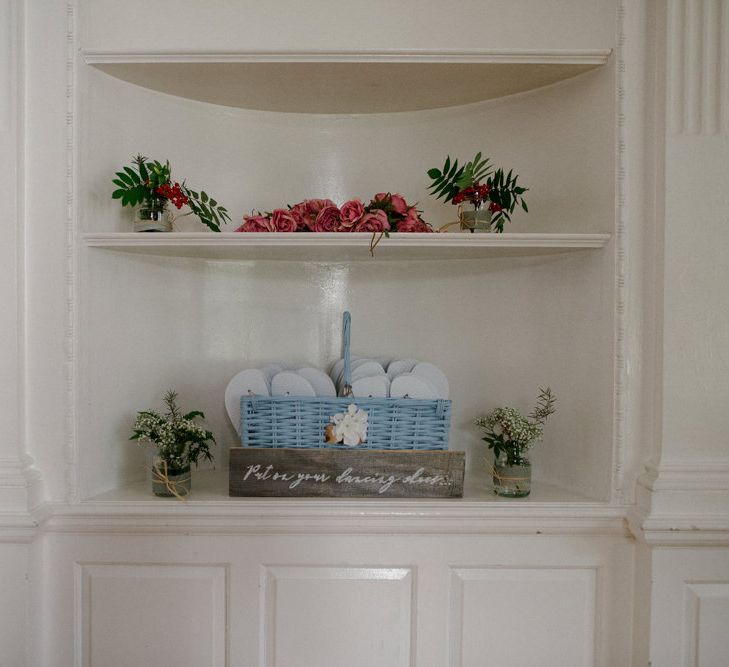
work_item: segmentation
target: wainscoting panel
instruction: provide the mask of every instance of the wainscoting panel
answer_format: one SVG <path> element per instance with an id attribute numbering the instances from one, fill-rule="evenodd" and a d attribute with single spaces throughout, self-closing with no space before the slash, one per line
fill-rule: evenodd
<path id="1" fill-rule="evenodd" d="M 584 667 L 595 664 L 596 595 L 598 568 L 494 568 L 455 568 L 451 571 L 449 632 L 450 636 L 450 667 L 468 667 L 487 664 L 536 665 L 543 667 Z"/>
<path id="2" fill-rule="evenodd" d="M 408 667 L 412 665 L 413 625 L 413 571 L 409 568 L 364 568 L 301 566 L 262 566 L 261 571 L 261 653 L 265 667 L 365 667 Z"/>
<path id="3" fill-rule="evenodd" d="M 691 667 L 724 667 L 729 659 L 729 582 L 710 582 L 708 583 L 687 583 L 685 590 L 686 610 L 684 618 L 685 623 L 684 634 L 684 664 Z"/>
<path id="4" fill-rule="evenodd" d="M 115 564 L 81 564 L 76 566 L 76 630 L 78 667 L 128 667 L 132 665 L 173 665 L 177 667 L 222 667 L 226 666 L 227 567 L 214 565 Z"/>

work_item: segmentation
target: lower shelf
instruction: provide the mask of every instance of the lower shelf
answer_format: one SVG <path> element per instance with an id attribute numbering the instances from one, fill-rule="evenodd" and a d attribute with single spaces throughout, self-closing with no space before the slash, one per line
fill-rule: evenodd
<path id="1" fill-rule="evenodd" d="M 45 525 L 47 530 L 66 533 L 208 535 L 259 535 L 266 534 L 306 536 L 379 534 L 400 535 L 505 535 L 628 536 L 627 507 L 596 501 L 554 486 L 537 482 L 533 484 L 531 496 L 523 499 L 507 499 L 496 497 L 483 479 L 466 479 L 464 498 L 453 499 L 317 498 L 232 498 L 228 496 L 228 471 L 220 470 L 194 472 L 193 492 L 187 501 L 152 496 L 150 481 L 139 482 L 107 492 L 75 504 L 55 505 Z"/>
<path id="2" fill-rule="evenodd" d="M 329 498 L 249 498 L 243 497 L 231 498 L 228 494 L 228 470 L 202 470 L 193 473 L 193 490 L 185 504 L 174 498 L 165 498 L 154 496 L 151 491 L 151 483 L 147 481 L 136 482 L 101 494 L 84 501 L 85 504 L 119 504 L 132 503 L 193 506 L 214 505 L 231 506 L 255 503 L 332 504 L 353 503 L 382 505 L 397 504 L 414 504 L 426 506 L 441 505 L 460 505 L 474 503 L 497 506 L 553 504 L 582 505 L 600 507 L 605 504 L 556 486 L 537 481 L 533 482 L 530 496 L 523 498 L 503 498 L 495 495 L 487 479 L 466 476 L 463 498 L 441 499 Z"/>

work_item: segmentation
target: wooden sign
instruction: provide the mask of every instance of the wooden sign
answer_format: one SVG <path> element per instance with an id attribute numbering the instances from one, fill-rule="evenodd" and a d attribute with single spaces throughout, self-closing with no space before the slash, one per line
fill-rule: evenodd
<path id="1" fill-rule="evenodd" d="M 465 462 L 465 453 L 455 451 L 363 450 L 268 448 L 232 447 L 230 451 L 229 496 L 282 497 L 374 497 L 397 498 L 441 498 L 462 496 Z"/>

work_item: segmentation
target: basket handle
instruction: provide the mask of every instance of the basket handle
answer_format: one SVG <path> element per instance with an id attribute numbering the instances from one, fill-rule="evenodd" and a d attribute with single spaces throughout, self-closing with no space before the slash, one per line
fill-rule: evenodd
<path id="1" fill-rule="evenodd" d="M 342 343 L 342 356 L 344 360 L 344 385 L 342 389 L 342 396 L 348 397 L 352 396 L 351 379 L 351 314 L 346 310 L 343 314 Z"/>

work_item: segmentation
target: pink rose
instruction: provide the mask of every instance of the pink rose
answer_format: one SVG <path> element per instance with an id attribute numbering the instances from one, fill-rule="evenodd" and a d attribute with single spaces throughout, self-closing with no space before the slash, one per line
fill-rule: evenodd
<path id="1" fill-rule="evenodd" d="M 317 215 L 314 225 L 314 232 L 335 232 L 340 230 L 341 224 L 341 212 L 333 203 L 322 208 Z"/>
<path id="2" fill-rule="evenodd" d="M 357 224 L 354 230 L 356 232 L 382 232 L 390 229 L 390 225 L 385 211 L 380 209 L 376 209 L 370 212 L 365 213 Z"/>
<path id="3" fill-rule="evenodd" d="M 271 223 L 277 232 L 295 232 L 298 226 L 297 222 L 288 210 L 284 209 L 275 209 L 271 215 Z"/>
<path id="4" fill-rule="evenodd" d="M 314 218 L 315 218 L 322 209 L 329 206 L 332 206 L 336 207 L 336 204 L 332 201 L 328 199 L 309 199 L 301 203 L 305 205 L 306 211 Z"/>
<path id="5" fill-rule="evenodd" d="M 409 207 L 402 195 L 396 193 L 391 195 L 391 199 L 392 205 L 396 213 L 400 215 L 406 215 Z"/>
<path id="6" fill-rule="evenodd" d="M 379 193 L 374 196 L 373 201 L 378 202 L 386 200 L 390 202 L 392 210 L 399 215 L 405 215 L 408 209 L 408 205 L 402 195 L 398 193 L 393 194 L 389 193 Z"/>
<path id="7" fill-rule="evenodd" d="M 353 199 L 346 202 L 341 208 L 341 227 L 342 231 L 352 231 L 365 212 L 363 203 L 358 199 Z"/>
<path id="8" fill-rule="evenodd" d="M 307 210 L 306 202 L 301 202 L 292 207 L 289 212 L 296 223 L 297 227 L 297 231 L 310 231 L 313 227 L 314 217 Z"/>
<path id="9" fill-rule="evenodd" d="M 414 206 L 408 209 L 406 216 L 404 219 L 397 223 L 397 232 L 423 233 L 428 233 L 433 231 L 428 224 L 423 221 L 418 214 Z"/>
<path id="10" fill-rule="evenodd" d="M 234 231 L 238 232 L 271 232 L 276 230 L 269 217 L 264 215 L 256 215 L 244 216 L 244 223 Z"/>

